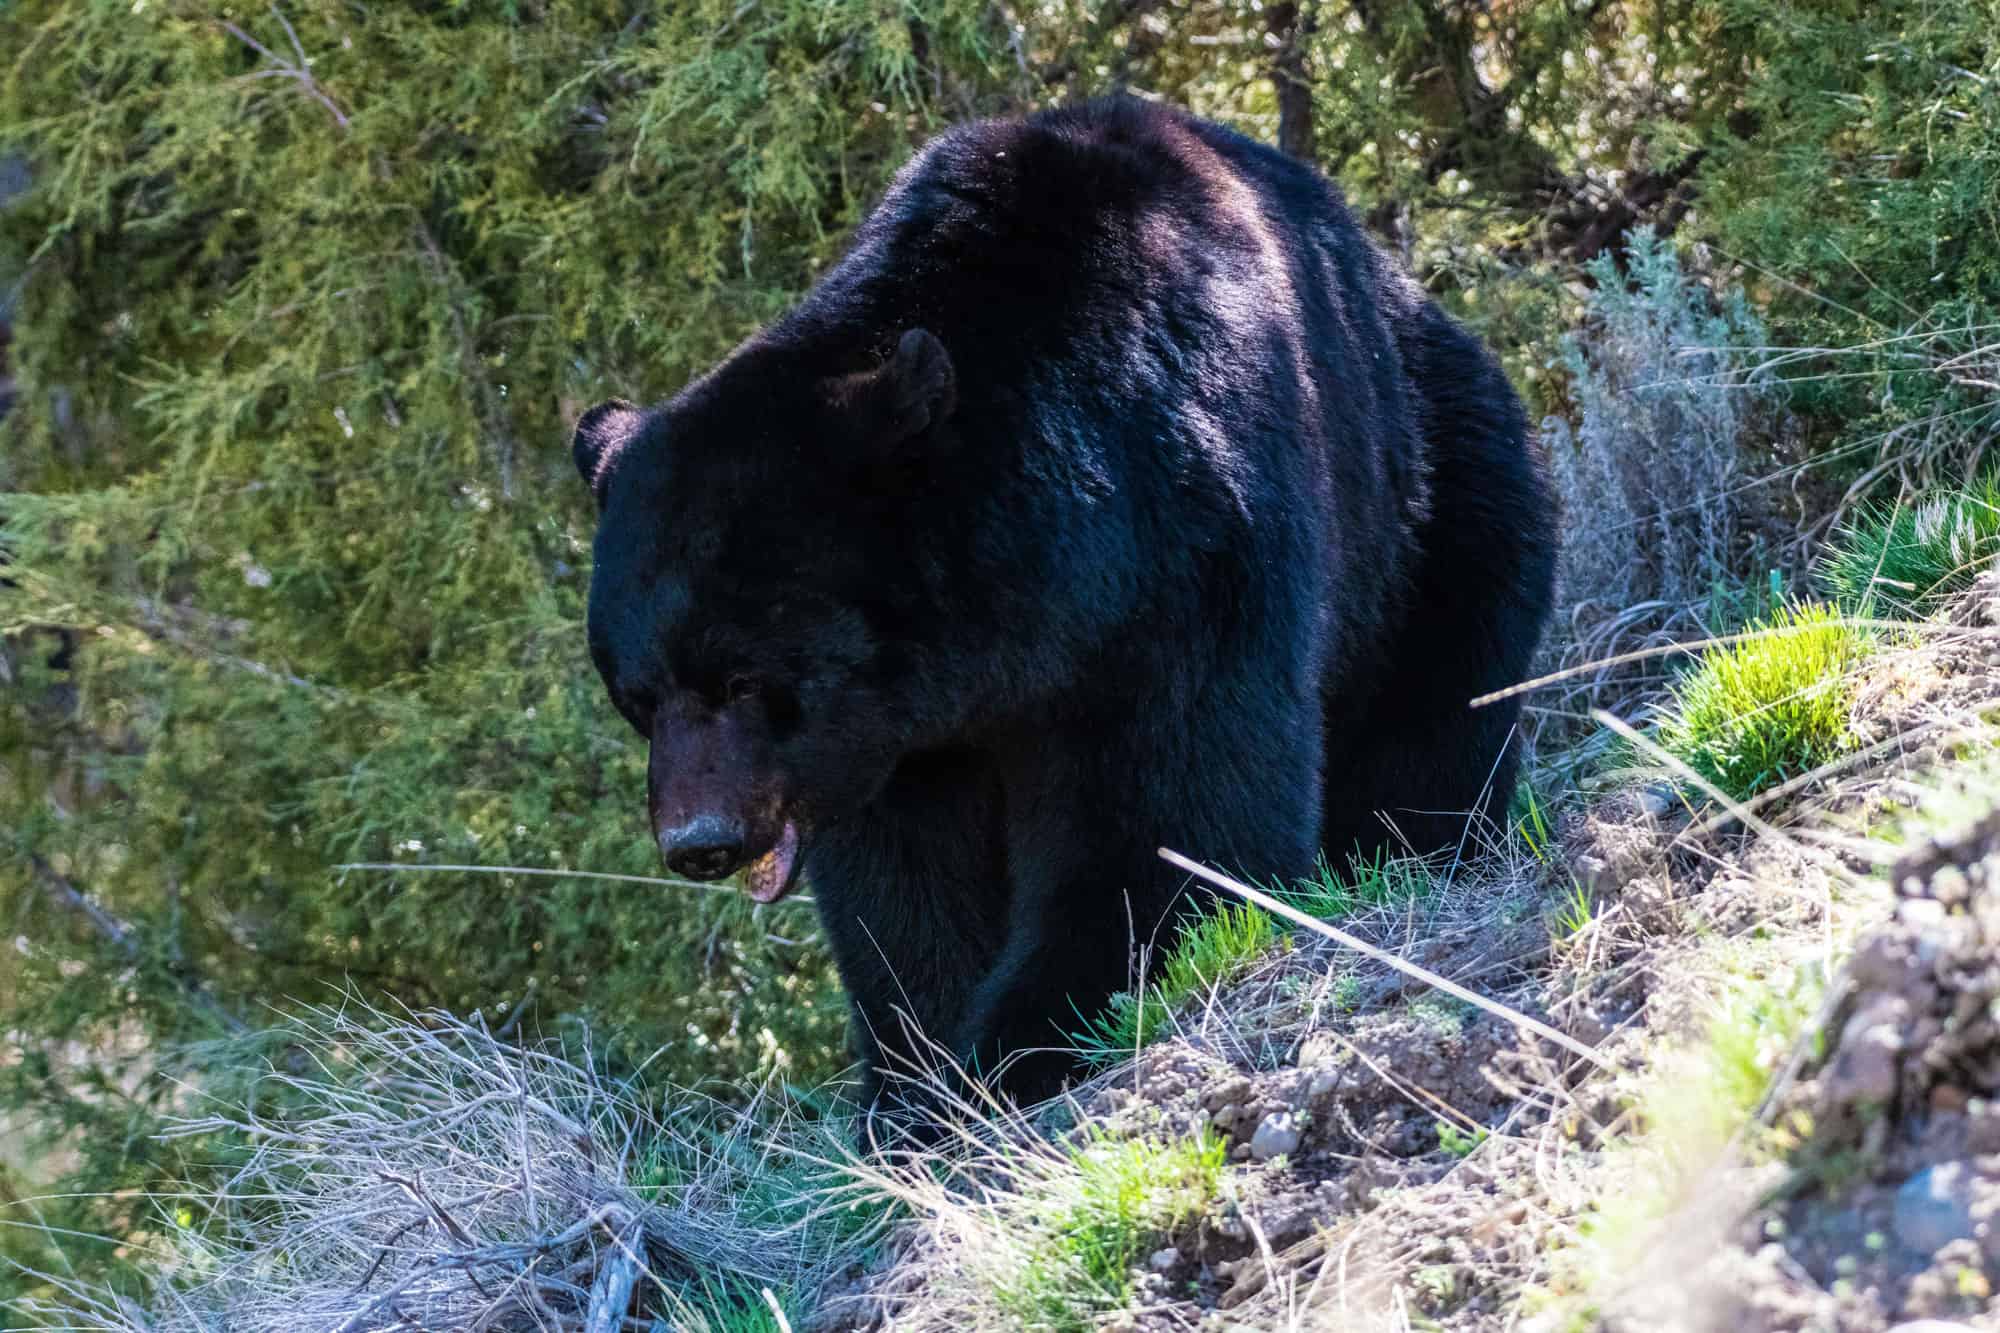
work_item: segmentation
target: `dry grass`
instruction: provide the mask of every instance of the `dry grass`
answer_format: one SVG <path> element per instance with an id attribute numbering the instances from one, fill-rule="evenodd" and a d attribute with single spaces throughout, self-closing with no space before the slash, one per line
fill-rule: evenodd
<path id="1" fill-rule="evenodd" d="M 865 1247 L 881 1215 L 840 1215 L 817 1198 L 841 1145 L 758 1096 L 740 1108 L 677 1091 L 664 1112 L 644 1090 L 594 1073 L 592 1058 L 517 1046 L 442 1012 L 388 1013 L 352 1001 L 308 1012 L 288 1034 L 281 1065 L 266 1065 L 255 1100 L 277 1111 L 235 1108 L 180 1124 L 177 1133 L 232 1138 L 247 1144 L 249 1157 L 214 1196 L 169 1201 L 171 1242 L 178 1256 L 149 1311 L 44 1274 L 68 1299 L 39 1313 L 78 1328 L 129 1333 L 290 1333 L 303 1328 L 342 1333 L 394 1328 L 614 1330 L 635 1307 L 691 1331 L 778 1328 L 778 1307 L 813 1293 L 831 1269 Z"/>

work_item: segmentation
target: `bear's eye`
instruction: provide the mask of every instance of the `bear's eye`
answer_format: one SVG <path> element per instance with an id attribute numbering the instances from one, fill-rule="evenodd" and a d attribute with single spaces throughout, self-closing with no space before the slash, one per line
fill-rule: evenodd
<path id="1" fill-rule="evenodd" d="M 732 704 L 747 700 L 761 692 L 759 682 L 751 676 L 739 673 L 729 677 L 726 683 L 724 692 L 726 700 Z"/>

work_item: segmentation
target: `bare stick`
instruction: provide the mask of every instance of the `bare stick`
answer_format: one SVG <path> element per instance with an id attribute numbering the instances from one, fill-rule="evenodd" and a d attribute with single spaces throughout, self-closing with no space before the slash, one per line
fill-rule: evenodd
<path id="1" fill-rule="evenodd" d="M 640 1265 L 635 1246 L 640 1236 L 640 1228 L 634 1222 L 627 1232 L 614 1238 L 618 1253 L 598 1272 L 590 1293 L 584 1333 L 614 1333 L 623 1326 L 639 1274 Z"/>
<path id="2" fill-rule="evenodd" d="M 456 864 L 360 862 L 335 864 L 330 868 L 337 871 L 372 870 L 407 872 L 460 872 L 572 878 L 635 883 L 727 893 L 736 892 L 726 884 L 710 883 L 681 879 L 550 868 Z M 786 903 L 813 903 L 811 896 L 794 894 L 779 901 Z"/>
<path id="3" fill-rule="evenodd" d="M 1690 641 L 1656 645 L 1569 667 L 1495 691 L 1477 696 L 1468 701 L 1468 707 L 1481 707 L 1555 683 L 1603 669 L 1664 656 L 1689 656 L 1747 641 L 1804 634 L 1816 627 L 1811 625 L 1783 625 Z M 1861 617 L 1842 617 L 1842 623 L 1855 628 L 1909 630 L 1909 623 Z M 1966 637 L 1981 637 L 1992 632 L 1973 630 Z"/>
<path id="4" fill-rule="evenodd" d="M 1546 1038 L 1602 1069 L 1615 1072 L 1616 1066 L 1588 1046 L 1546 1024 L 1470 990 L 1438 974 L 1344 932 L 1273 897 L 1200 864 L 1164 846 L 1157 853 L 1169 863 L 1273 913 L 1435 987 L 1493 1015 L 1522 1030 Z"/>

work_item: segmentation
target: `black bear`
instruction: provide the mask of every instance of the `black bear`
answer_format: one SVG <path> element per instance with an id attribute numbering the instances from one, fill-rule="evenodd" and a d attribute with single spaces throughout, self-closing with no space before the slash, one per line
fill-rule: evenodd
<path id="1" fill-rule="evenodd" d="M 959 1060 L 1026 1101 L 1055 1091 L 1071 1067 L 1063 1039 L 1130 981 L 1134 942 L 1152 942 L 1197 896 L 1155 853 L 1164 844 L 1265 883 L 1310 874 L 1318 853 L 1457 846 L 1472 818 L 1509 798 L 1516 706 L 1467 703 L 1524 675 L 1550 608 L 1554 507 L 1517 399 L 1493 358 L 1368 241 L 1332 186 L 1310 168 L 1228 130 L 1152 103 L 1120 99 L 942 132 L 901 172 L 840 261 L 794 309 L 661 406 L 597 405 L 576 426 L 574 458 L 600 505 L 588 621 L 591 654 L 616 706 L 650 744 L 649 816 L 669 870 L 702 881 L 737 874 L 760 903 L 781 898 L 804 870 L 850 999 L 871 1105 L 906 1046 L 899 1010 Z"/>

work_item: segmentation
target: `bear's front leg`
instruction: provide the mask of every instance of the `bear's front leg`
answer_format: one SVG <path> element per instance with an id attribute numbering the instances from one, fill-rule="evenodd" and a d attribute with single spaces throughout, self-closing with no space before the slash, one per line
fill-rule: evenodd
<path id="1" fill-rule="evenodd" d="M 954 1049 L 968 1067 L 1024 1106 L 1053 1096 L 1079 1067 L 1074 1035 L 1104 1012 L 1112 995 L 1138 984 L 1137 963 L 1152 965 L 1173 948 L 1182 922 L 1214 900 L 1210 891 L 1158 857 L 1165 845 L 1261 881 L 1306 876 L 1314 864 L 1319 816 L 1319 731 L 1315 725 L 1245 728 L 1192 712 L 1166 730 L 1141 717 L 1128 729 L 1099 726 L 1067 746 L 1045 740 L 1011 766 L 1006 792 L 1007 860 L 1011 889 L 1005 942 L 972 996 Z M 1316 722 L 1317 699 L 1309 696 L 1293 708 Z"/>
<path id="2" fill-rule="evenodd" d="M 893 1108 L 950 1047 L 977 984 L 1003 947 L 1008 912 L 998 788 L 988 760 L 974 752 L 921 753 L 905 759 L 881 794 L 858 814 L 820 831 L 808 850 L 807 876 L 852 1009 L 854 1052 L 861 1066 L 861 1104 L 870 1111 Z"/>
<path id="3" fill-rule="evenodd" d="M 1100 866 L 1083 882 L 1052 883 L 1027 892 L 1016 884 L 1016 911 L 1003 950 L 973 996 L 954 1051 L 968 1072 L 1025 1108 L 1052 1097 L 1080 1067 L 1074 1037 L 1105 1009 L 1113 995 L 1138 983 L 1134 931 L 1141 946 L 1157 930 L 1162 947 L 1170 943 L 1174 926 L 1161 923 L 1177 893 L 1165 874 L 1130 862 L 1118 867 Z"/>

